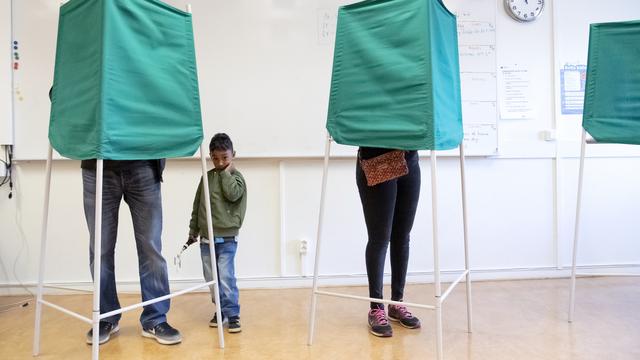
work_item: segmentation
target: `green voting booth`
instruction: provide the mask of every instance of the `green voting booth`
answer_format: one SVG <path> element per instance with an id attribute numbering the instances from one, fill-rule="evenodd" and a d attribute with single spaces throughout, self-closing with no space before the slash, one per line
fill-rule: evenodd
<path id="1" fill-rule="evenodd" d="M 60 11 L 49 134 L 50 143 L 63 156 L 74 159 L 134 160 L 192 156 L 203 139 L 191 15 L 157 1 L 121 1 L 85 0 L 72 1 L 61 7 Z"/>
<path id="2" fill-rule="evenodd" d="M 592 24 L 590 28 L 588 62 L 583 115 L 583 127 L 598 143 L 640 144 L 640 21 Z"/>
<path id="3" fill-rule="evenodd" d="M 456 17 L 447 9 L 441 0 L 367 0 L 339 8 L 334 54 L 332 78 L 326 127 L 330 136 L 327 137 L 314 271 L 309 336 L 309 345 L 313 340 L 317 294 L 369 301 L 375 300 L 366 297 L 350 296 L 318 290 L 318 267 L 331 139 L 340 144 L 406 150 L 430 150 L 432 186 L 435 305 L 403 303 L 404 305 L 436 310 L 437 358 L 442 359 L 442 328 L 441 305 L 451 291 L 462 279 L 466 277 L 468 328 L 471 332 L 470 280 L 469 273 L 466 218 L 466 197 L 464 181 L 464 157 L 459 65 Z M 465 250 L 465 270 L 447 290 L 441 292 L 438 247 L 436 169 L 436 150 L 456 149 L 460 150 Z M 374 299 L 383 303 L 394 303 L 394 301 Z"/>
<path id="4" fill-rule="evenodd" d="M 408 150 L 445 150 L 459 147 L 463 137 L 456 17 L 446 9 L 441 0 L 370 0 L 342 7 L 339 11 L 327 124 L 327 128 L 333 139 L 340 144 Z"/>
<path id="5" fill-rule="evenodd" d="M 200 148 L 203 178 L 206 174 L 206 152 L 202 144 L 203 136 L 191 11 L 182 11 L 156 0 L 72 0 L 60 7 L 49 133 L 50 146 L 48 155 L 40 266 L 33 354 L 38 355 L 42 305 L 48 305 L 93 325 L 92 358 L 97 359 L 99 355 L 98 324 L 101 319 L 214 284 L 217 316 L 221 319 L 216 267 L 212 263 L 213 281 L 102 315 L 99 306 L 101 256 L 95 256 L 94 267 L 93 317 L 88 318 L 42 300 L 51 171 L 52 147 L 65 157 L 73 159 L 97 159 L 95 247 L 101 249 L 102 182 L 103 160 L 141 160 L 191 156 Z M 212 234 L 210 203 L 205 201 L 208 221 L 208 232 Z M 218 327 L 219 347 L 224 347 L 222 327 Z M 203 193 L 209 194 L 208 183 L 204 181 Z M 215 249 L 210 245 L 211 259 L 215 259 Z"/>
<path id="6" fill-rule="evenodd" d="M 570 291 L 569 322 L 573 320 L 575 305 L 575 298 L 577 251 L 580 228 L 582 189 L 584 174 L 584 162 L 588 132 L 594 139 L 593 143 L 640 144 L 640 21 L 628 21 L 626 22 L 598 23 L 590 25 L 589 40 L 589 47 L 583 116 L 577 202 L 574 234 Z M 601 274 L 605 275 L 629 275 L 627 274 Z M 599 274 L 588 273 L 592 276 Z"/>

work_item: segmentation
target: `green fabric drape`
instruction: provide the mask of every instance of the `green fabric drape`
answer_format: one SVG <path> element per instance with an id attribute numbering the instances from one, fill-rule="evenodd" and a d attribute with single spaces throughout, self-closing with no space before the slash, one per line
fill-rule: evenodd
<path id="1" fill-rule="evenodd" d="M 589 50 L 583 119 L 583 128 L 600 143 L 640 144 L 640 21 L 591 24 L 590 29 Z"/>
<path id="2" fill-rule="evenodd" d="M 61 7 L 60 11 L 49 134 L 50 143 L 63 156 L 74 159 L 110 159 L 117 160 L 150 159 L 190 156 L 198 149 L 203 137 L 191 15 L 155 0 L 73 0 Z"/>
<path id="3" fill-rule="evenodd" d="M 441 0 L 368 0 L 339 8 L 327 128 L 335 141 L 342 144 L 410 150 L 428 149 L 441 150 L 458 147 L 463 137 L 456 17 L 446 9 Z"/>

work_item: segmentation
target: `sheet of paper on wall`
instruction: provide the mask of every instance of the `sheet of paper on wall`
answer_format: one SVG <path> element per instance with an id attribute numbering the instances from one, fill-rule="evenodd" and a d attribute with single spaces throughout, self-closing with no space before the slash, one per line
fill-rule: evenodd
<path id="1" fill-rule="evenodd" d="M 494 123 L 473 123 L 464 125 L 464 138 L 465 154 L 468 149 L 475 149 L 476 152 L 489 155 L 498 155 L 497 125 Z"/>
<path id="2" fill-rule="evenodd" d="M 332 43 L 335 39 L 337 16 L 336 11 L 325 8 L 317 10 L 318 44 L 321 45 L 328 45 Z"/>
<path id="3" fill-rule="evenodd" d="M 534 111 L 531 102 L 531 91 L 530 74 L 529 69 L 521 65 L 506 65 L 500 66 L 498 74 L 498 85 L 500 93 L 499 101 L 500 115 L 500 119 L 530 119 L 534 117 Z"/>
<path id="4" fill-rule="evenodd" d="M 462 101 L 472 101 L 495 102 L 497 94 L 496 74 L 489 72 L 466 72 L 462 71 L 460 75 L 461 77 L 461 87 Z"/>
<path id="5" fill-rule="evenodd" d="M 561 113 L 564 115 L 581 115 L 583 111 L 586 74 L 587 66 L 583 64 L 565 64 L 560 70 L 560 83 L 561 105 Z"/>
<path id="6" fill-rule="evenodd" d="M 490 123 L 495 124 L 495 121 L 491 121 L 496 118 L 497 110 L 495 101 L 466 101 L 462 103 L 462 109 L 463 119 L 465 119 L 465 124 L 486 124 Z"/>

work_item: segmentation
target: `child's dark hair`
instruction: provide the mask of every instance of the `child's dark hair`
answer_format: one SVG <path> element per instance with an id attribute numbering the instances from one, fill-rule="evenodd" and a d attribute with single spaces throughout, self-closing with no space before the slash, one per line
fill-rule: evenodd
<path id="1" fill-rule="evenodd" d="M 213 136 L 209 145 L 209 149 L 212 153 L 215 150 L 219 150 L 223 151 L 230 150 L 233 152 L 233 144 L 229 136 L 225 133 L 218 133 Z"/>

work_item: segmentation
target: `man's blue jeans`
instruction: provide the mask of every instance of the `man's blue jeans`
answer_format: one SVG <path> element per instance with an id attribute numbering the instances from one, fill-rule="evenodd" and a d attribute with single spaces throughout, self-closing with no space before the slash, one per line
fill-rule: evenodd
<path id="1" fill-rule="evenodd" d="M 216 259 L 219 282 L 221 309 L 225 319 L 240 316 L 239 293 L 236 283 L 234 260 L 237 248 L 237 243 L 234 239 L 230 241 L 227 237 L 227 241 L 215 243 Z M 212 272 L 209 244 L 201 242 L 200 245 L 202 264 L 204 277 L 207 282 L 212 281 L 213 277 Z M 210 286 L 211 298 L 215 303 L 214 291 L 214 287 Z M 223 238 L 215 238 L 217 240 Z M 223 321 L 219 320 L 220 324 Z"/>
<path id="2" fill-rule="evenodd" d="M 169 294 L 168 274 L 166 262 L 161 253 L 162 212 L 160 182 L 151 166 L 141 166 L 118 171 L 104 169 L 103 189 L 102 239 L 100 313 L 106 313 L 120 308 L 116 287 L 114 267 L 115 249 L 118 224 L 119 207 L 122 197 L 129 206 L 133 223 L 138 259 L 140 282 L 143 302 Z M 90 267 L 93 278 L 94 262 L 95 188 L 96 170 L 82 169 L 85 215 L 90 234 Z M 145 307 L 139 319 L 144 328 L 149 328 L 166 321 L 166 314 L 171 306 L 168 299 Z M 116 324 L 120 321 L 121 313 L 102 320 Z"/>

